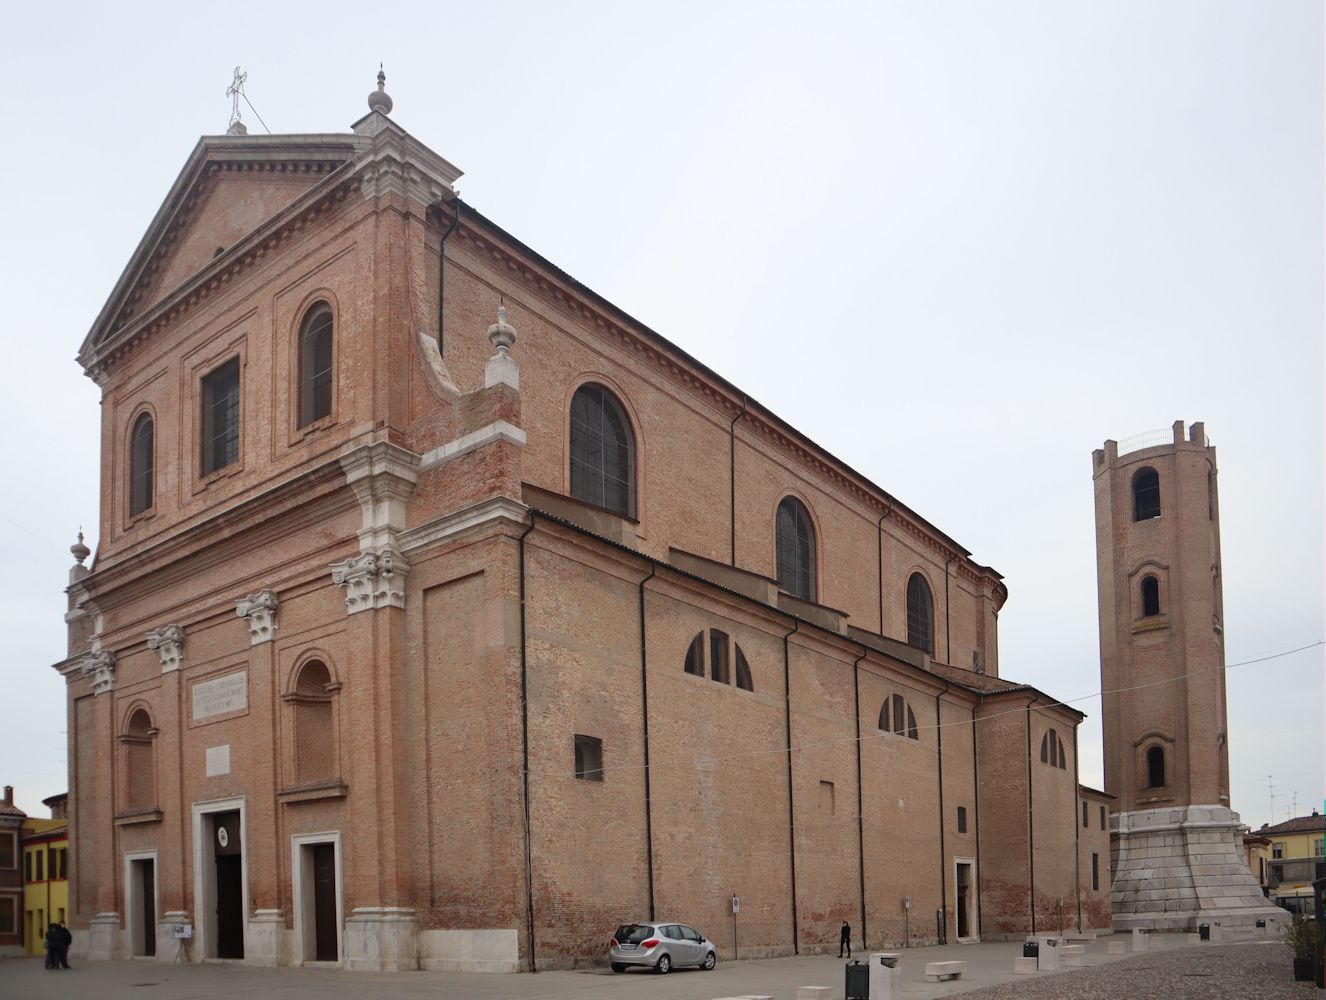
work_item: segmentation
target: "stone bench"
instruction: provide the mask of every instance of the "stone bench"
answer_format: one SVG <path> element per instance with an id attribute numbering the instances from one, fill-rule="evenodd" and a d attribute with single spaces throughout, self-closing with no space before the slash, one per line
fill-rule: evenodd
<path id="1" fill-rule="evenodd" d="M 1015 957 L 1013 973 L 1018 974 L 1035 974 L 1038 970 L 1036 957 Z"/>
<path id="2" fill-rule="evenodd" d="M 1121 955 L 1126 953 L 1126 946 L 1124 941 L 1109 941 L 1107 947 L 1108 954 L 1113 955 Z"/>
<path id="3" fill-rule="evenodd" d="M 1060 949 L 1062 965 L 1066 967 L 1082 967 L 1085 953 L 1085 946 L 1081 944 L 1063 944 Z"/>
<path id="4" fill-rule="evenodd" d="M 796 1000 L 833 1000 L 833 988 L 826 986 L 801 986 L 797 988 Z"/>
<path id="5" fill-rule="evenodd" d="M 930 962 L 925 964 L 925 974 L 927 982 L 937 982 L 960 978 L 966 971 L 967 962 L 963 961 L 943 961 L 939 962 Z"/>

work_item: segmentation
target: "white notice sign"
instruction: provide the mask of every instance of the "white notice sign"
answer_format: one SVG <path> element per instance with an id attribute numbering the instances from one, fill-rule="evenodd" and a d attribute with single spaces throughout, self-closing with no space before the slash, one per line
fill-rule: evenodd
<path id="1" fill-rule="evenodd" d="M 195 684 L 192 689 L 192 715 L 194 721 L 247 709 L 247 671 L 240 671 L 211 680 Z"/>

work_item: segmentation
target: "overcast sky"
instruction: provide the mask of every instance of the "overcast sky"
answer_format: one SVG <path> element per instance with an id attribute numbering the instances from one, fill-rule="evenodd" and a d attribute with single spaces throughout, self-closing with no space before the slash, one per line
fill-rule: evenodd
<path id="1" fill-rule="evenodd" d="M 1227 654 L 1231 665 L 1323 639 L 1323 22 L 1316 0 L 1155 2 L 684 3 L 378 3 L 26 4 L 5 10 L 5 229 L 0 268 L 8 310 L 0 391 L 7 475 L 0 479 L 0 604 L 8 654 L 0 660 L 0 776 L 31 815 L 46 815 L 39 799 L 66 788 L 64 683 L 48 666 L 64 656 L 68 549 L 81 522 L 96 545 L 99 395 L 72 357 L 200 134 L 225 131 L 231 70 L 241 64 L 253 106 L 273 132 L 348 131 L 384 61 L 397 122 L 467 172 L 458 184 L 467 201 L 563 268 L 724 375 L 1004 573 L 1011 596 L 1000 617 L 1001 673 L 1070 700 L 1099 690 L 1091 451 L 1107 439 L 1202 419 L 1219 451 Z M 1323 802 L 1323 659 L 1321 646 L 1228 672 L 1233 807 L 1254 827 L 1272 818 L 1267 776 L 1274 776 L 1276 821 Z M 1099 699 L 1086 700 L 1082 781 L 1100 785 Z"/>

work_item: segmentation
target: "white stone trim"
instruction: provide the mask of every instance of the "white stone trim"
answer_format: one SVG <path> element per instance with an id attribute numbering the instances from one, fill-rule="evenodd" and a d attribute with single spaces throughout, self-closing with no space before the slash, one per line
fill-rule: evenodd
<path id="1" fill-rule="evenodd" d="M 316 954 L 313 944 L 314 927 L 310 926 L 307 914 L 312 912 L 314 901 L 313 888 L 304 871 L 303 848 L 328 843 L 333 845 L 335 853 L 335 879 L 338 964 L 344 965 L 346 947 L 343 889 L 343 854 L 340 831 L 291 835 L 292 902 L 293 916 L 292 965 L 323 964 L 308 956 Z"/>
<path id="2" fill-rule="evenodd" d="M 528 508 L 517 502 L 504 497 L 493 497 L 467 508 L 451 513 L 416 526 L 400 535 L 401 550 L 412 557 L 449 537 L 491 521 L 504 520 L 523 525 L 528 517 Z"/>
<path id="3" fill-rule="evenodd" d="M 521 447 L 526 444 L 527 436 L 524 430 L 504 420 L 498 420 L 470 433 L 446 443 L 424 454 L 419 467 L 420 472 L 427 471 L 486 445 L 500 441 L 506 441 Z"/>
<path id="4" fill-rule="evenodd" d="M 980 937 L 977 916 L 980 912 L 979 887 L 978 873 L 975 857 L 954 856 L 952 860 L 953 866 L 953 883 L 954 921 L 953 932 L 954 940 L 960 943 L 980 943 Z M 960 938 L 957 933 L 958 887 L 958 867 L 962 863 L 970 866 L 972 878 L 969 887 L 969 913 L 967 922 L 970 933 Z"/>
<path id="5" fill-rule="evenodd" d="M 248 623 L 252 646 L 272 641 L 277 628 L 276 615 L 279 604 L 279 600 L 275 592 L 270 590 L 263 590 L 236 601 L 236 615 Z"/>
<path id="6" fill-rule="evenodd" d="M 153 932 L 157 934 L 156 957 L 160 958 L 162 950 L 159 938 L 160 916 L 160 868 L 158 852 L 155 848 L 150 850 L 128 851 L 123 854 L 124 874 L 124 952 L 126 958 L 145 957 L 135 952 L 135 948 L 144 938 L 145 928 L 139 926 L 142 910 L 142 902 L 138 897 L 138 888 L 133 877 L 133 861 L 151 861 L 153 865 L 154 892 L 153 912 L 157 917 Z"/>
<path id="7" fill-rule="evenodd" d="M 92 692 L 94 696 L 113 691 L 115 684 L 116 655 L 113 651 L 100 649 L 100 637 L 94 636 L 92 642 L 93 647 L 79 659 L 78 664 L 81 674 L 90 678 Z"/>
<path id="8" fill-rule="evenodd" d="M 420 456 L 409 450 L 383 440 L 371 444 L 358 446 L 341 454 L 340 463 L 348 484 L 362 507 L 362 524 L 358 534 L 361 552 L 375 552 L 396 547 L 395 536 L 405 528 L 408 503 L 417 481 Z"/>
<path id="9" fill-rule="evenodd" d="M 192 818 L 194 885 L 194 906 L 200 919 L 195 926 L 196 955 L 194 960 L 203 961 L 215 956 L 209 955 L 209 946 L 216 934 L 216 898 L 214 854 L 210 838 L 204 834 L 205 818 L 215 813 L 239 810 L 240 817 L 242 898 L 244 946 L 245 956 L 249 955 L 249 921 L 250 903 L 248 858 L 250 849 L 245 796 L 195 802 L 191 806 Z"/>
<path id="10" fill-rule="evenodd" d="M 367 552 L 330 565 L 333 582 L 344 589 L 347 615 L 382 607 L 405 607 L 405 578 L 409 572 L 409 564 L 402 555 L 390 549 L 385 549 L 380 552 Z"/>
<path id="11" fill-rule="evenodd" d="M 184 628 L 177 624 L 170 624 L 146 633 L 148 648 L 157 652 L 160 658 L 163 673 L 179 670 L 182 664 L 185 633 Z"/>

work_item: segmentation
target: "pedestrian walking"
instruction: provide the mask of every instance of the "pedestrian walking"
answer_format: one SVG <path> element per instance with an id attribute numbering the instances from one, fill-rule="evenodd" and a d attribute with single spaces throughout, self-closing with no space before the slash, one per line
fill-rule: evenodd
<path id="1" fill-rule="evenodd" d="M 844 949 L 846 952 L 846 957 L 851 957 L 850 943 L 851 927 L 845 919 L 842 923 L 840 933 L 840 945 L 839 958 L 844 957 Z"/>
<path id="2" fill-rule="evenodd" d="M 46 955 L 44 968 L 48 970 L 58 968 L 58 957 L 59 941 L 58 924 L 53 923 L 48 926 L 44 939 L 44 943 Z"/>
<path id="3" fill-rule="evenodd" d="M 57 941 L 58 945 L 55 956 L 60 969 L 69 969 L 68 958 L 69 947 L 72 943 L 72 936 L 69 930 L 62 924 L 58 922 L 52 926 L 57 929 L 58 936 Z"/>

